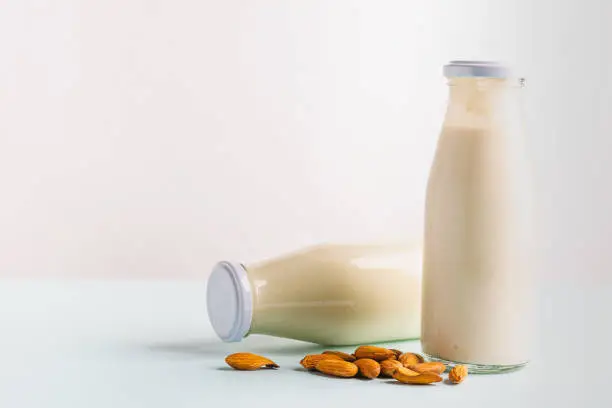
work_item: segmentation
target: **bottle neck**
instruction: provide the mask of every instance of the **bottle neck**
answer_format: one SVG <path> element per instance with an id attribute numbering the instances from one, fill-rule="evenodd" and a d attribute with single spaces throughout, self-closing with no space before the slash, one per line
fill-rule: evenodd
<path id="1" fill-rule="evenodd" d="M 500 113 L 504 111 L 504 107 L 511 83 L 509 79 L 487 78 L 450 78 L 448 84 L 450 89 L 448 106 L 445 119 L 445 126 L 478 128 L 494 126 L 499 118 Z"/>

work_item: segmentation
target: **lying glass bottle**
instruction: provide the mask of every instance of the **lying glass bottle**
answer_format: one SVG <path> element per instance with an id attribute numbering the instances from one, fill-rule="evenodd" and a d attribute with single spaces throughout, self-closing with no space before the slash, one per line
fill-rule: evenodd
<path id="1" fill-rule="evenodd" d="M 209 278 L 207 288 L 207 308 L 212 327 L 223 341 L 240 341 L 249 334 L 264 334 L 330 345 L 349 345 L 418 338 L 420 334 L 421 287 L 421 248 L 396 245 L 321 245 L 264 262 L 246 265 L 222 261 L 215 266 Z"/>

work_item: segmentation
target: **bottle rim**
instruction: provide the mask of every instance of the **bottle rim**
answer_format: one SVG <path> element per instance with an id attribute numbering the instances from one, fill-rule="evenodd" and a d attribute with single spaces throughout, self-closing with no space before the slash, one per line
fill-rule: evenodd
<path id="1" fill-rule="evenodd" d="M 508 78 L 510 75 L 509 69 L 504 65 L 498 62 L 492 61 L 480 61 L 458 60 L 451 61 L 443 67 L 444 76 L 449 78 L 462 77 L 487 78 Z"/>

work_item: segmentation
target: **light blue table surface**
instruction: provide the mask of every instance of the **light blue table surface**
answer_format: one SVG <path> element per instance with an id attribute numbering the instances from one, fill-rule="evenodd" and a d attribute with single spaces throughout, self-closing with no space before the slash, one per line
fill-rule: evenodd
<path id="1" fill-rule="evenodd" d="M 205 306 L 204 285 L 197 282 L 123 282 L 119 281 L 63 282 L 0 281 L 0 408 L 53 407 L 147 407 L 184 407 L 241 406 L 290 407 L 473 406 L 508 407 L 541 406 L 612 406 L 609 366 L 612 342 L 612 287 L 559 286 L 540 289 L 537 306 L 538 333 L 533 362 L 526 368 L 509 374 L 471 376 L 461 385 L 410 386 L 382 380 L 333 379 L 303 371 L 298 362 L 304 354 L 320 351 L 320 347 L 312 344 L 263 336 L 252 336 L 241 343 L 225 344 L 217 340 L 208 322 Z M 223 362 L 225 355 L 239 351 L 249 351 L 266 355 L 282 366 L 276 371 L 239 372 L 229 369 Z M 392 344 L 398 349 L 419 351 L 418 341 Z"/>

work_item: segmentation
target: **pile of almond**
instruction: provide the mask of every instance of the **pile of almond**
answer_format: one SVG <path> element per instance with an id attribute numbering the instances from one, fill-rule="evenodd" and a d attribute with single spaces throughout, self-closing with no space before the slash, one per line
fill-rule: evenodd
<path id="1" fill-rule="evenodd" d="M 430 384 L 443 381 L 441 376 L 446 370 L 446 366 L 439 362 L 426 362 L 421 355 L 408 352 L 404 353 L 398 350 L 374 346 L 359 346 L 352 355 L 339 351 L 324 351 L 323 353 L 306 355 L 299 363 L 307 370 L 314 370 L 331 376 L 348 378 L 358 376 L 370 379 L 381 377 L 388 377 L 407 384 Z M 270 359 L 251 353 L 237 353 L 227 356 L 225 360 L 228 365 L 237 370 L 253 370 L 261 368 L 278 368 L 279 366 Z M 467 367 L 460 365 L 456 365 L 450 371 L 448 375 L 449 382 L 455 384 L 461 383 L 468 375 Z"/>

